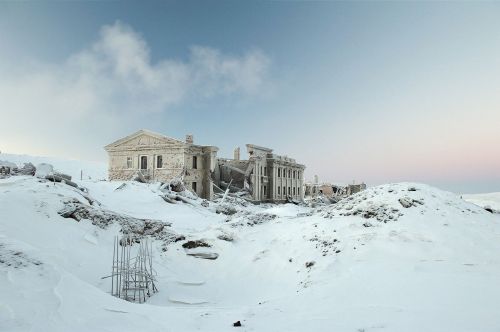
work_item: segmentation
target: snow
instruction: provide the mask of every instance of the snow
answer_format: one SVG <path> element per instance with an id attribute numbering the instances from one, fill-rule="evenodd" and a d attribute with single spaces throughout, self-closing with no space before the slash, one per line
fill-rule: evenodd
<path id="1" fill-rule="evenodd" d="M 74 160 L 70 160 L 51 157 L 37 156 L 24 155 L 0 153 L 0 160 L 8 161 L 20 167 L 25 163 L 31 162 L 35 165 L 43 163 L 52 165 L 55 170 L 72 176 L 73 180 L 80 179 L 81 177 L 85 180 L 98 180 L 107 179 L 107 164 L 103 162 L 97 162 Z"/>
<path id="2" fill-rule="evenodd" d="M 204 208 L 200 202 L 168 204 L 161 197 L 162 193 L 158 185 L 132 182 L 116 182 L 83 180 L 77 183 L 88 189 L 88 196 L 99 202 L 91 205 L 83 192 L 62 183 L 55 183 L 29 176 L 14 176 L 0 181 L 0 331 L 200 331 L 372 331 L 499 331 L 498 302 L 500 290 L 500 215 L 491 213 L 450 193 L 423 184 L 399 183 L 370 188 L 335 205 L 313 208 L 288 204 L 237 205 L 235 215 L 217 214 L 215 202 Z M 65 219 L 58 213 L 70 199 L 92 208 L 137 218 L 158 220 L 166 223 L 166 229 L 186 238 L 177 242 L 154 241 L 154 264 L 159 292 L 151 297 L 146 304 L 134 304 L 110 296 L 110 279 L 100 279 L 110 273 L 114 236 L 119 235 L 120 227 L 117 223 L 103 229 L 86 220 Z M 182 243 L 199 240 L 209 246 L 185 250 Z M 218 254 L 215 260 L 192 257 L 189 253 Z M 44 160 L 63 173 L 65 163 Z M 232 327 L 239 319 L 243 327 Z"/>
<path id="3" fill-rule="evenodd" d="M 485 207 L 489 207 L 497 211 L 500 211 L 500 192 L 494 192 L 496 193 L 475 194 L 471 194 L 463 195 L 464 200 L 475 204 L 484 208 Z"/>
<path id="4" fill-rule="evenodd" d="M 53 166 L 50 164 L 45 163 L 41 163 L 36 166 L 36 170 L 35 175 L 37 178 L 44 178 L 48 175 L 54 174 L 53 173 Z"/>

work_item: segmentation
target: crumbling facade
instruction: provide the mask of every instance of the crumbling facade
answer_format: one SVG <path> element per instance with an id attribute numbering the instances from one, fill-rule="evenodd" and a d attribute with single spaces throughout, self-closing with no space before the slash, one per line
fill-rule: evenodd
<path id="1" fill-rule="evenodd" d="M 362 191 L 366 189 L 366 185 L 363 181 L 363 183 L 357 184 L 349 184 L 346 189 L 347 195 L 351 195 Z"/>
<path id="2" fill-rule="evenodd" d="M 239 148 L 235 149 L 234 154 L 234 159 L 218 159 L 218 166 L 214 172 L 215 181 L 220 187 L 225 189 L 229 186 L 231 191 L 247 191 L 253 201 L 260 202 L 283 202 L 293 200 L 303 200 L 304 195 L 303 188 L 305 166 L 297 163 L 294 159 L 284 156 L 273 154 L 271 149 L 251 144 L 246 144 L 249 160 L 239 160 L 240 152 Z"/>
<path id="3" fill-rule="evenodd" d="M 314 198 L 319 196 L 334 197 L 342 197 L 349 196 L 358 192 L 362 191 L 366 189 L 366 183 L 342 185 L 327 183 L 304 183 L 304 192 L 306 197 Z"/>
<path id="4" fill-rule="evenodd" d="M 131 180 L 138 174 L 148 181 L 170 182 L 174 179 L 182 179 L 185 185 L 199 196 L 208 199 L 213 198 L 213 187 L 211 181 L 211 175 L 215 168 L 218 148 L 214 146 L 203 146 L 193 144 L 193 135 L 187 135 L 185 142 L 145 130 L 139 130 L 138 132 L 118 140 L 104 147 L 109 156 L 108 176 L 110 180 Z"/>

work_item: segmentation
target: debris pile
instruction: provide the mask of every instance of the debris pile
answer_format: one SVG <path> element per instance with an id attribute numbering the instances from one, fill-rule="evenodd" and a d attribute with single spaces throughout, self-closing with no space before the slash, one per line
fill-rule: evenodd
<path id="1" fill-rule="evenodd" d="M 274 214 L 263 212 L 265 213 L 251 213 L 247 211 L 240 213 L 237 217 L 235 221 L 231 223 L 231 227 L 249 226 L 251 227 L 268 222 L 277 218 L 278 217 Z"/>
<path id="2" fill-rule="evenodd" d="M 55 171 L 52 165 L 44 163 L 39 164 L 35 167 L 31 162 L 24 163 L 22 167 L 20 168 L 14 163 L 4 161 L 0 161 L 0 178 L 5 178 L 11 176 L 35 176 L 35 177 L 53 182 L 63 183 L 78 189 L 86 193 L 86 189 L 82 187 L 79 187 L 76 183 L 72 181 L 72 177 L 69 175 Z"/>
<path id="3" fill-rule="evenodd" d="M 402 209 L 408 209 L 414 207 L 424 207 L 424 199 L 419 196 L 418 187 L 414 185 L 395 184 L 393 185 L 385 185 L 368 189 L 345 198 L 326 210 L 325 217 L 330 218 L 341 216 L 359 216 L 365 219 L 373 219 L 379 222 L 385 223 L 396 220 L 403 215 Z M 366 227 L 370 227 L 374 225 L 368 221 L 362 224 Z M 423 213 L 423 209 L 419 212 Z"/>
<path id="4" fill-rule="evenodd" d="M 120 224 L 123 237 L 138 243 L 144 238 L 148 236 L 158 240 L 162 241 L 162 248 L 165 252 L 169 243 L 177 242 L 180 236 L 172 231 L 165 229 L 172 224 L 163 221 L 146 219 L 140 219 L 97 208 L 91 205 L 86 205 L 75 199 L 71 199 L 63 202 L 65 206 L 57 213 L 65 218 L 70 218 L 77 221 L 88 220 L 98 227 L 104 229 L 115 223 Z"/>
<path id="5" fill-rule="evenodd" d="M 234 206 L 232 204 L 228 203 L 223 203 L 216 206 L 216 213 L 218 214 L 233 215 L 237 213 L 238 212 Z"/>

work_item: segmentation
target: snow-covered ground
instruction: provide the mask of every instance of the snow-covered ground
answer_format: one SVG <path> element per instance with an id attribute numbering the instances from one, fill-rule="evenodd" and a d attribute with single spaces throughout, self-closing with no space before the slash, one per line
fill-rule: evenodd
<path id="1" fill-rule="evenodd" d="M 337 204 L 315 208 L 292 205 L 235 205 L 238 212 L 230 216 L 215 213 L 216 202 L 203 207 L 200 200 L 184 203 L 171 204 L 164 201 L 159 185 L 128 182 L 118 190 L 123 182 L 77 180 L 78 184 L 88 189 L 88 195 L 68 185 L 48 182 L 29 176 L 14 176 L 0 181 L 0 331 L 233 331 L 405 331 L 500 331 L 499 301 L 500 293 L 500 215 L 491 213 L 452 194 L 426 185 L 406 183 L 390 184 L 371 188 Z M 108 211 L 137 218 L 159 220 L 172 225 L 164 229 L 179 237 L 177 241 L 154 239 L 154 263 L 159 291 L 144 304 L 130 303 L 110 296 L 110 279 L 100 279 L 110 274 L 114 237 L 121 231 L 118 222 L 101 229 L 87 220 L 79 221 L 57 214 L 71 200 L 98 211 Z M 186 250 L 181 245 L 189 240 L 204 240 L 210 247 Z M 193 251 L 219 255 L 215 260 L 200 259 L 186 254 Z M 239 319 L 243 327 L 232 327 Z M 64 164 L 54 165 L 64 172 Z"/>
<path id="2" fill-rule="evenodd" d="M 74 179 L 78 179 L 82 178 L 88 180 L 102 180 L 107 179 L 107 164 L 103 162 L 97 162 L 74 160 L 63 159 L 51 157 L 37 156 L 24 155 L 0 153 L 0 161 L 8 161 L 21 167 L 25 163 L 30 162 L 35 165 L 42 163 L 48 163 L 54 166 L 55 170 L 63 171 L 67 174 L 71 175 Z"/>
<path id="3" fill-rule="evenodd" d="M 475 204 L 482 207 L 489 207 L 497 211 L 500 211 L 500 192 L 495 192 L 497 193 L 474 194 L 472 194 L 462 195 L 463 199 L 467 201 Z"/>

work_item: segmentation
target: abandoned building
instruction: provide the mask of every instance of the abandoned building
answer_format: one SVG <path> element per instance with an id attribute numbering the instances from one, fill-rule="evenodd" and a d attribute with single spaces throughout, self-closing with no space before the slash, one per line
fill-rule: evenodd
<path id="1" fill-rule="evenodd" d="M 138 132 L 118 140 L 104 147 L 109 156 L 109 162 L 108 175 L 110 180 L 131 180 L 135 175 L 139 174 L 148 181 L 168 182 L 176 178 L 182 179 L 185 185 L 195 193 L 202 198 L 211 199 L 213 195 L 213 189 L 211 175 L 215 168 L 218 148 L 214 146 L 203 146 L 194 144 L 192 135 L 187 135 L 185 142 L 145 130 L 139 130 Z"/>
<path id="2" fill-rule="evenodd" d="M 336 184 L 328 183 L 319 183 L 317 175 L 314 178 L 314 183 L 309 182 L 304 184 L 304 191 L 305 197 L 309 197 L 314 198 L 322 195 L 328 197 L 350 196 L 351 195 L 366 189 L 366 185 L 364 182 L 357 184 L 356 183 L 345 185 Z"/>
<path id="3" fill-rule="evenodd" d="M 175 179 L 182 179 L 186 187 L 202 198 L 213 199 L 214 189 L 222 192 L 228 188 L 233 192 L 239 192 L 255 202 L 283 202 L 289 200 L 302 200 L 304 196 L 303 187 L 303 179 L 305 166 L 288 157 L 274 154 L 272 149 L 250 144 L 246 145 L 249 156 L 248 160 L 240 160 L 240 148 L 234 150 L 234 159 L 217 159 L 218 148 L 214 146 L 203 146 L 193 144 L 193 135 L 187 135 L 185 142 L 145 130 L 141 130 L 137 132 L 114 142 L 104 147 L 109 156 L 108 176 L 110 180 L 130 180 L 139 175 L 146 181 L 154 181 L 169 182 Z"/>
<path id="4" fill-rule="evenodd" d="M 304 196 L 303 189 L 303 182 L 305 166 L 297 163 L 294 159 L 284 156 L 274 154 L 272 149 L 251 144 L 246 144 L 249 160 L 240 160 L 240 148 L 235 149 L 233 159 L 218 159 L 218 166 L 215 171 L 214 177 L 215 181 L 220 187 L 225 189 L 229 187 L 233 191 L 246 191 L 250 194 L 253 201 L 264 202 L 284 202 L 288 200 L 302 200 Z"/>

